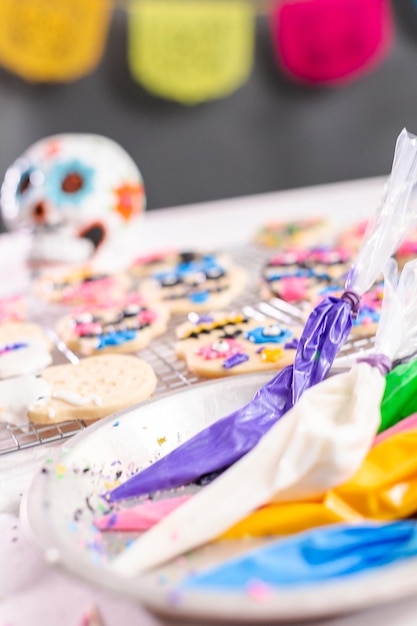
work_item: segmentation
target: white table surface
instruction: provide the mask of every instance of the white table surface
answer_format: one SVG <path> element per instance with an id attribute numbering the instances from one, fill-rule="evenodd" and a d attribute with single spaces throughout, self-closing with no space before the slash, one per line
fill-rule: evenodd
<path id="1" fill-rule="evenodd" d="M 142 626 L 168 623 L 170 621 L 153 618 L 145 613 L 141 608 L 105 594 L 55 571 L 52 566 L 45 563 L 23 535 L 19 526 L 18 511 L 21 496 L 29 487 L 31 478 L 51 449 L 47 445 L 0 456 L 0 546 L 3 566 L 0 570 L 0 626 L 77 626 L 82 624 L 82 613 L 89 601 L 100 608 L 105 626 L 138 624 Z M 193 249 L 200 247 L 213 248 L 220 250 L 249 242 L 257 229 L 269 221 L 289 220 L 311 216 L 326 216 L 339 228 L 364 217 L 371 216 L 381 200 L 386 178 L 381 177 L 320 186 L 148 212 L 145 217 L 140 252 L 170 248 Z M 417 593 L 415 598 L 354 615 L 318 622 L 324 626 L 371 626 L 376 625 L 415 626 L 417 622 Z M 0 257 L 0 278 L 6 271 Z M 201 622 L 195 622 L 191 626 L 206 626 Z"/>

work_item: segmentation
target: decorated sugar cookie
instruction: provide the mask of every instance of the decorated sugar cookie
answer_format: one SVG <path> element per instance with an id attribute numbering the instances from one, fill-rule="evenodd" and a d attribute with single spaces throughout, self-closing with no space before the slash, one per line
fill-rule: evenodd
<path id="1" fill-rule="evenodd" d="M 176 333 L 178 339 L 175 350 L 178 357 L 184 359 L 190 372 L 207 377 L 219 377 L 259 371 L 277 370 L 281 369 L 293 361 L 297 342 L 301 329 L 284 326 L 270 317 L 261 321 L 248 318 L 241 313 L 225 312 L 217 312 L 207 315 L 201 315 L 194 322 L 188 321 L 178 327 Z"/>
<path id="2" fill-rule="evenodd" d="M 266 247 L 277 248 L 296 246 L 304 246 L 313 245 L 322 241 L 328 236 L 329 228 L 327 221 L 323 218 L 311 218 L 309 219 L 302 219 L 294 221 L 276 221 L 270 222 L 262 226 L 256 234 L 255 238 L 256 242 Z"/>
<path id="3" fill-rule="evenodd" d="M 141 296 L 137 294 L 129 294 L 117 302 L 111 303 L 107 306 L 95 307 L 83 307 L 62 318 L 57 325 L 57 333 L 70 349 L 83 355 L 99 354 L 109 352 L 133 352 L 141 349 L 148 345 L 152 338 L 165 332 L 169 315 L 168 308 L 163 305 L 147 305 Z"/>
<path id="4" fill-rule="evenodd" d="M 376 283 L 371 289 L 362 296 L 361 303 L 358 315 L 353 321 L 352 330 L 352 335 L 361 336 L 375 335 L 380 318 L 383 296 L 383 281 Z M 323 287 L 317 287 L 315 291 L 316 296 L 312 298 L 312 306 L 316 306 L 320 302 L 328 296 L 340 297 L 344 289 L 337 285 L 330 285 Z"/>
<path id="5" fill-rule="evenodd" d="M 8 230 L 29 230 L 34 234 L 29 261 L 42 265 L 46 264 L 79 263 L 93 262 L 96 268 L 102 271 L 123 271 L 132 261 L 135 256 L 142 226 L 142 218 L 145 207 L 145 195 L 142 177 L 135 163 L 120 145 L 106 137 L 88 134 L 64 134 L 45 138 L 31 146 L 7 170 L 1 190 L 0 202 L 3 220 Z"/>
<path id="6" fill-rule="evenodd" d="M 5 322 L 12 321 L 22 321 L 26 318 L 27 308 L 27 299 L 23 295 L 17 294 L 15 295 L 0 297 L 0 324 Z"/>
<path id="7" fill-rule="evenodd" d="M 145 299 L 150 301 L 155 300 L 165 303 L 173 313 L 185 313 L 191 311 L 205 311 L 218 309 L 226 306 L 245 289 L 247 281 L 247 274 L 241 267 L 234 265 L 226 255 L 202 254 L 189 252 L 177 258 L 175 264 L 159 272 L 154 273 L 140 284 L 140 290 Z"/>
<path id="8" fill-rule="evenodd" d="M 303 306 L 311 301 L 315 294 L 314 290 L 317 285 L 339 284 L 344 281 L 352 254 L 350 249 L 339 246 L 318 246 L 309 248 L 293 247 L 284 249 L 273 256 L 263 268 L 261 276 L 261 286 L 262 296 L 267 299 L 277 297 L 290 303 Z"/>
<path id="9" fill-rule="evenodd" d="M 57 269 L 42 273 L 34 282 L 34 291 L 36 296 L 51 303 L 72 306 L 84 304 L 93 305 L 98 305 L 121 298 L 127 291 L 130 285 L 130 280 L 126 274 L 112 274 L 95 271 L 92 267 L 83 266 L 78 268 Z"/>
<path id="10" fill-rule="evenodd" d="M 7 378 L 40 371 L 52 362 L 52 358 L 50 352 L 52 348 L 51 342 L 40 326 L 32 323 L 18 322 L 7 322 L 0 325 L 0 379 Z"/>
<path id="11" fill-rule="evenodd" d="M 181 253 L 175 250 L 160 250 L 136 257 L 129 269 L 132 274 L 143 277 L 164 271 L 181 262 L 185 262 L 188 252 Z M 194 253 L 189 253 L 193 256 L 194 256 Z"/>
<path id="12" fill-rule="evenodd" d="M 29 420 L 38 424 L 52 424 L 76 419 L 85 420 L 97 420 L 148 398 L 156 388 L 156 377 L 153 369 L 147 362 L 134 356 L 113 354 L 89 357 L 80 361 L 78 365 L 67 364 L 48 367 L 38 375 L 30 374 L 0 381 L 0 421 L 21 426 L 25 425 Z"/>

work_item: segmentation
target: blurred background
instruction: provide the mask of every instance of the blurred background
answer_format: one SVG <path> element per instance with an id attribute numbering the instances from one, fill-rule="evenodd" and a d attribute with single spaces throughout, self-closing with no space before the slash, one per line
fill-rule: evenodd
<path id="1" fill-rule="evenodd" d="M 24 75 L 25 71 L 13 68 L 4 60 L 11 51 L 0 53 L 0 179 L 11 162 L 32 143 L 45 136 L 70 132 L 97 133 L 116 139 L 131 155 L 143 173 L 148 199 L 148 209 L 153 209 L 386 174 L 390 172 L 395 141 L 402 127 L 417 134 L 417 6 L 413 0 L 394 0 L 390 3 L 393 19 L 391 41 L 382 41 L 376 60 L 353 76 L 346 76 L 343 81 L 304 79 L 293 75 L 275 56 L 270 15 L 277 3 L 255 2 L 254 48 L 246 76 L 227 93 L 191 103 L 151 91 L 131 65 L 136 43 L 127 39 L 140 36 L 129 24 L 133 16 L 127 4 L 112 5 L 108 31 L 103 34 L 104 47 L 94 66 L 78 77 L 49 80 Z M 44 5 L 48 0 L 14 0 L 16 14 L 26 5 L 32 12 L 21 24 L 30 26 L 27 36 L 17 21 L 14 25 L 14 42 L 19 49 L 45 25 L 33 12 L 37 1 Z M 323 42 L 329 37 L 329 47 L 336 34 L 313 23 Z M 0 0 L 0 39 L 6 27 L 1 12 L 12 0 Z M 295 29 L 292 42 L 301 35 Z M 354 33 L 350 33 L 349 46 L 354 40 Z M 79 0 L 66 0 L 69 6 Z M 360 0 L 364 8 L 369 0 Z M 371 13 L 363 19 L 373 19 Z M 51 20 L 46 27 L 53 28 Z"/>

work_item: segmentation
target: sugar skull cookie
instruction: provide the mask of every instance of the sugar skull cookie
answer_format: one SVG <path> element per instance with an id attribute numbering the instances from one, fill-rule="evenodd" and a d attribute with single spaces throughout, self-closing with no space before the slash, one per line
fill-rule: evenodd
<path id="1" fill-rule="evenodd" d="M 0 325 L 0 379 L 12 377 L 39 371 L 49 365 L 52 361 L 51 353 L 52 343 L 42 329 L 36 324 L 24 322 L 6 322 Z"/>
<path id="2" fill-rule="evenodd" d="M 123 269 L 129 265 L 134 258 L 145 205 L 145 195 L 142 177 L 135 163 L 119 144 L 103 136 L 84 134 L 65 134 L 45 138 L 34 144 L 10 166 L 6 173 L 1 189 L 0 202 L 3 219 L 8 230 L 29 229 L 33 232 L 33 242 L 29 259 L 35 263 L 82 263 L 92 260 L 96 267 L 105 270 L 112 268 Z"/>
<path id="3" fill-rule="evenodd" d="M 279 221 L 270 222 L 262 226 L 257 232 L 255 237 L 255 241 L 265 247 L 278 248 L 293 246 L 305 246 L 317 244 L 322 241 L 327 237 L 329 229 L 329 225 L 324 218 L 311 218 L 287 222 Z"/>
<path id="4" fill-rule="evenodd" d="M 363 294 L 358 315 L 353 321 L 352 331 L 352 335 L 359 336 L 366 336 L 375 335 L 380 318 L 383 298 L 383 281 L 374 284 L 370 290 Z M 317 287 L 315 291 L 315 296 L 312 297 L 312 306 L 314 306 L 329 296 L 340 297 L 344 289 L 336 285 L 325 286 Z"/>
<path id="5" fill-rule="evenodd" d="M 85 304 L 94 305 L 104 304 L 109 301 L 117 300 L 126 294 L 130 285 L 130 280 L 126 274 L 112 274 L 95 271 L 92 267 L 81 267 L 51 270 L 41 273 L 34 283 L 34 292 L 37 297 L 50 303 L 59 304 L 70 306 Z"/>
<path id="6" fill-rule="evenodd" d="M 326 246 L 319 246 L 310 248 L 293 247 L 284 249 L 273 256 L 263 268 L 261 276 L 261 291 L 264 298 L 276 297 L 293 304 L 304 306 L 310 302 L 314 296 L 316 285 L 326 286 L 332 284 L 340 285 L 344 282 L 349 266 L 349 261 L 353 255 L 349 248 Z"/>
<path id="7" fill-rule="evenodd" d="M 188 253 L 180 253 L 175 250 L 163 250 L 161 251 L 155 251 L 135 258 L 129 269 L 129 270 L 134 276 L 144 277 L 167 270 L 181 262 L 185 262 Z M 192 258 L 195 253 L 190 253 Z"/>
<path id="8" fill-rule="evenodd" d="M 60 320 L 57 326 L 57 333 L 70 349 L 83 355 L 99 354 L 109 352 L 133 352 L 143 349 L 155 337 L 165 332 L 169 315 L 168 309 L 161 304 L 147 305 L 138 294 L 129 294 L 117 302 L 111 303 L 107 306 L 85 307 L 74 311 Z"/>
<path id="9" fill-rule="evenodd" d="M 206 315 L 200 315 L 194 322 L 188 321 L 178 327 L 176 332 L 177 338 L 176 353 L 179 358 L 184 359 L 190 372 L 207 377 L 220 377 L 252 372 L 275 370 L 281 369 L 293 361 L 298 338 L 302 329 L 284 326 L 271 318 L 266 318 L 262 321 L 251 319 L 240 313 L 217 312 Z"/>
<path id="10" fill-rule="evenodd" d="M 225 255 L 190 253 L 185 253 L 176 257 L 176 262 L 163 270 L 154 273 L 148 278 L 143 280 L 140 285 L 140 291 L 146 299 L 160 301 L 166 304 L 172 313 L 184 313 L 192 311 L 204 311 L 213 310 L 225 307 L 237 296 L 243 292 L 247 282 L 247 273 L 240 267 L 233 264 L 229 258 Z"/>

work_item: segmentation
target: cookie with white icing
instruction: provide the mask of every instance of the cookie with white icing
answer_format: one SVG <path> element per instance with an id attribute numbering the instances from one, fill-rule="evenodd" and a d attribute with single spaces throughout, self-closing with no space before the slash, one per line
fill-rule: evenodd
<path id="1" fill-rule="evenodd" d="M 34 323 L 22 322 L 7 322 L 0 325 L 0 379 L 12 377 L 39 371 L 48 366 L 52 361 L 51 351 L 52 347 L 52 343 L 41 327 Z"/>
<path id="2" fill-rule="evenodd" d="M 37 384 L 46 386 L 48 390 L 42 389 L 40 398 L 29 406 L 27 413 L 31 422 L 38 424 L 50 424 L 73 420 L 97 420 L 149 398 L 156 388 L 157 380 L 152 366 L 142 359 L 129 355 L 108 354 L 85 358 L 76 365 L 68 364 L 49 367 L 42 371 Z M 0 406 L 2 406 L 2 399 L 0 394 Z"/>
<path id="3" fill-rule="evenodd" d="M 147 301 L 153 300 L 165 303 L 172 313 L 186 313 L 192 311 L 207 311 L 224 308 L 236 297 L 242 293 L 247 283 L 247 272 L 242 268 L 232 263 L 231 259 L 226 255 L 187 253 L 187 257 L 179 262 L 160 272 L 156 272 L 149 278 L 143 280 L 140 285 L 140 291 Z"/>
<path id="4" fill-rule="evenodd" d="M 187 321 L 178 327 L 176 333 L 178 339 L 175 348 L 178 357 L 185 360 L 189 371 L 200 376 L 213 378 L 262 371 L 278 370 L 293 362 L 297 341 L 301 333 L 301 329 L 284 325 L 271 318 L 265 318 L 261 321 L 249 318 L 242 313 L 224 312 L 218 312 L 207 315 L 201 315 L 193 321 Z"/>
<path id="5" fill-rule="evenodd" d="M 124 353 L 134 352 L 142 349 L 148 345 L 152 339 L 166 331 L 169 314 L 169 309 L 161 304 L 147 304 L 139 294 L 130 294 L 106 307 L 84 307 L 80 310 L 76 310 L 59 320 L 56 329 L 58 335 L 70 349 L 84 356 L 111 352 Z"/>
<path id="6" fill-rule="evenodd" d="M 84 304 L 99 304 L 122 297 L 129 289 L 131 281 L 126 274 L 113 274 L 98 272 L 88 266 L 60 269 L 42 273 L 34 282 L 34 292 L 36 296 L 50 303 L 72 306 Z"/>

